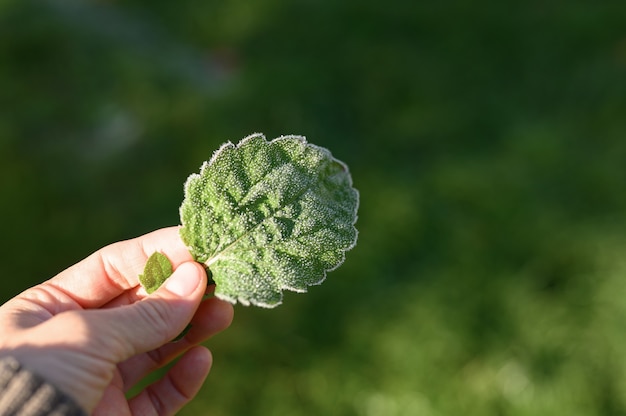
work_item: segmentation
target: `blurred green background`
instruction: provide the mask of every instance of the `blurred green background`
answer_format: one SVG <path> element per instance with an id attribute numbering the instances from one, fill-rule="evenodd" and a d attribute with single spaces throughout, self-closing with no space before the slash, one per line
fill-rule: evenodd
<path id="1" fill-rule="evenodd" d="M 1 301 L 53 275 L 106 244 L 177 223 L 183 182 L 222 143 L 259 131 L 272 138 L 282 134 L 303 134 L 348 164 L 361 195 L 358 245 L 322 286 L 312 288 L 307 295 L 286 295 L 284 304 L 273 311 L 237 306 L 233 327 L 208 342 L 215 355 L 214 369 L 200 394 L 180 415 L 626 415 L 626 5 L 625 1 L 386 1 L 352 0 L 174 1 L 3 0 L 0 4 L 0 161 L 2 277 L 0 287 Z"/>

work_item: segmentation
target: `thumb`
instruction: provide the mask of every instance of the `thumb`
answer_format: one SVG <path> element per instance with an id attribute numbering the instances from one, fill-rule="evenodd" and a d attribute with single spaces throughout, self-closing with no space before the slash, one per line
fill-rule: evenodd
<path id="1" fill-rule="evenodd" d="M 133 304 L 108 310 L 112 315 L 107 320 L 110 324 L 107 332 L 122 344 L 119 359 L 123 360 L 137 354 L 152 350 L 170 341 L 182 331 L 192 318 L 199 305 L 206 290 L 207 282 L 206 274 L 202 266 L 194 262 L 187 262 L 178 266 L 174 272 L 159 289 L 146 298 Z"/>

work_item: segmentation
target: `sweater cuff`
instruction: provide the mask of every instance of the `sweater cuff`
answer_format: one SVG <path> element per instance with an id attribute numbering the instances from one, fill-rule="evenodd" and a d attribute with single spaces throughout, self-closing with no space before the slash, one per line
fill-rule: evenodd
<path id="1" fill-rule="evenodd" d="M 0 414 L 17 414 L 27 416 L 86 416 L 85 412 L 69 397 L 39 376 L 25 369 L 12 357 L 5 357 L 0 360 Z"/>

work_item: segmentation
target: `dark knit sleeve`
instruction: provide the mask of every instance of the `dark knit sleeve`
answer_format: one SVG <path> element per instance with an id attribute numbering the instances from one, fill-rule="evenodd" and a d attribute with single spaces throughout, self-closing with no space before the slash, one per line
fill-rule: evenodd
<path id="1" fill-rule="evenodd" d="M 18 361 L 11 357 L 0 358 L 0 415 L 41 416 L 83 416 L 87 414 L 70 398 L 39 376 L 23 368 Z"/>

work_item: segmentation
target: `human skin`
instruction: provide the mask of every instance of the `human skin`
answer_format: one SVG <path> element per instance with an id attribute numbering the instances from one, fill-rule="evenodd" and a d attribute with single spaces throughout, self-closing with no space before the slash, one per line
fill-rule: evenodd
<path id="1" fill-rule="evenodd" d="M 177 227 L 169 227 L 133 239 L 109 245 L 43 283 L 26 290 L 0 307 L 0 356 L 13 356 L 26 368 L 38 374 L 71 397 L 90 414 L 101 415 L 173 415 L 196 395 L 210 370 L 212 357 L 208 349 L 199 344 L 230 325 L 233 317 L 233 305 L 213 297 L 207 297 L 207 276 L 202 266 L 194 262 L 188 250 L 180 239 Z M 149 296 L 139 284 L 138 278 L 149 256 L 156 251 L 164 253 L 173 264 L 174 274 L 157 290 Z M 160 379 L 128 401 L 124 393 L 150 372 L 169 363 L 182 354 L 181 359 Z M 190 322 L 192 328 L 180 341 L 171 342 Z"/>

